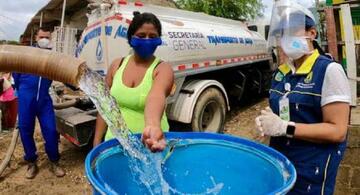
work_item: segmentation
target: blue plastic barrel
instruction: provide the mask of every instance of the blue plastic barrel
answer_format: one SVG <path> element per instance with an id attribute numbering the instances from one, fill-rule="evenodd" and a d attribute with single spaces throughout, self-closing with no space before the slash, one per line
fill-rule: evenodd
<path id="1" fill-rule="evenodd" d="M 192 133 L 166 133 L 167 141 L 179 139 L 171 154 L 166 160 L 163 166 L 163 176 L 170 186 L 185 194 L 199 194 L 204 192 L 214 186 L 214 182 L 223 184 L 219 194 L 232 194 L 236 195 L 245 194 L 286 194 L 293 186 L 296 180 L 296 172 L 294 167 L 288 159 L 278 152 L 266 146 L 244 139 L 227 135 L 206 133 Z M 127 158 L 118 147 L 118 142 L 114 139 L 103 143 L 92 150 L 88 155 L 85 162 L 85 169 L 87 177 L 94 189 L 94 194 L 142 194 L 146 193 L 146 189 L 133 181 L 129 167 Z"/>

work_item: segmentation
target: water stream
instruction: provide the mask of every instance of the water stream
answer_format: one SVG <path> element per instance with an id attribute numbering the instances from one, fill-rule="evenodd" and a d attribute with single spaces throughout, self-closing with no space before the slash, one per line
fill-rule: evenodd
<path id="1" fill-rule="evenodd" d="M 96 72 L 86 69 L 80 80 L 80 87 L 90 98 L 95 105 L 98 111 L 108 125 L 108 128 L 119 142 L 123 149 L 125 155 L 129 158 L 130 170 L 132 170 L 133 179 L 138 182 L 139 185 L 144 185 L 150 194 L 185 194 L 173 188 L 163 179 L 162 168 L 163 157 L 161 153 L 152 153 L 147 149 L 144 146 L 138 138 L 134 136 L 128 128 L 122 116 L 118 105 L 115 99 L 110 95 L 110 91 L 108 87 L 105 83 L 104 78 Z M 214 189 L 207 189 L 203 194 L 215 194 L 219 193 L 222 187 L 214 183 Z"/>

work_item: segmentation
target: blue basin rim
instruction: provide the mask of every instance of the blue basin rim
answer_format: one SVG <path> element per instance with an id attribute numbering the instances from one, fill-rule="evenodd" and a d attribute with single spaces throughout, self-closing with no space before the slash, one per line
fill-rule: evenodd
<path id="1" fill-rule="evenodd" d="M 222 140 L 237 143 L 250 147 L 252 147 L 257 150 L 261 151 L 279 161 L 283 163 L 284 168 L 288 171 L 290 177 L 284 185 L 276 191 L 275 190 L 274 194 L 283 194 L 289 191 L 294 186 L 296 179 L 296 172 L 295 168 L 292 163 L 286 163 L 290 161 L 285 156 L 277 151 L 269 147 L 243 138 L 222 134 L 213 133 L 193 132 L 182 133 L 178 132 L 169 132 L 164 134 L 167 139 L 199 139 Z M 102 153 L 111 147 L 119 145 L 119 143 L 116 139 L 112 139 L 101 144 L 92 149 L 86 158 L 85 163 L 85 170 L 86 176 L 89 181 L 92 185 L 95 190 L 103 194 L 107 194 L 102 187 L 103 186 L 97 179 L 93 173 L 92 167 L 92 162 Z M 136 134 L 136 136 L 140 138 L 141 134 Z"/>

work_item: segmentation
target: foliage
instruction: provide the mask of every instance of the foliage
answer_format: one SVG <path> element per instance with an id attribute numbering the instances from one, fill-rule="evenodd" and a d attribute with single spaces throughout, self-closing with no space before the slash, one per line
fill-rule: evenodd
<path id="1" fill-rule="evenodd" d="M 1 44 L 14 45 L 18 45 L 20 44 L 16 41 L 1 40 L 0 40 L 0 46 Z"/>
<path id="2" fill-rule="evenodd" d="M 326 22 L 325 13 L 323 12 L 318 12 L 319 16 L 318 27 L 320 41 L 325 41 L 327 39 L 326 36 Z M 320 9 L 324 9 L 326 7 L 326 3 L 323 1 L 322 1 L 316 4 L 316 10 Z"/>
<path id="3" fill-rule="evenodd" d="M 250 20 L 254 19 L 258 16 L 262 16 L 262 11 L 265 10 L 261 0 L 177 0 L 176 3 L 179 8 L 191 11 L 199 12 L 203 12 L 210 15 L 226 18 L 237 20 Z"/>

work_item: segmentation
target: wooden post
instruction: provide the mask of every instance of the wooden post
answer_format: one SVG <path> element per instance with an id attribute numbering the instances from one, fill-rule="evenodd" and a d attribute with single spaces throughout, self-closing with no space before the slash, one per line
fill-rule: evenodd
<path id="1" fill-rule="evenodd" d="M 33 40 L 34 32 L 33 28 L 31 28 L 31 32 L 30 41 L 30 46 L 33 46 Z"/>
<path id="2" fill-rule="evenodd" d="M 63 28 L 64 24 L 65 15 L 66 5 L 66 0 L 64 0 L 63 3 L 62 13 L 61 22 L 61 28 Z"/>
<path id="3" fill-rule="evenodd" d="M 357 95 L 357 65 L 356 61 L 355 44 L 352 19 L 351 10 L 349 4 L 342 4 L 341 6 L 340 4 L 341 10 L 341 11 L 344 27 L 344 32 L 346 55 L 347 72 L 349 80 L 351 91 L 351 96 L 352 100 L 351 104 L 352 106 L 356 106 L 357 102 L 356 103 Z"/>
<path id="4" fill-rule="evenodd" d="M 325 11 L 325 16 L 327 31 L 327 36 L 328 48 L 329 52 L 337 62 L 339 59 L 337 42 L 336 31 L 336 27 L 334 15 L 334 11 L 332 7 L 327 7 L 323 10 Z"/>
<path id="5" fill-rule="evenodd" d="M 41 29 L 43 22 L 43 12 L 41 12 L 40 19 L 40 24 L 39 25 Z"/>

